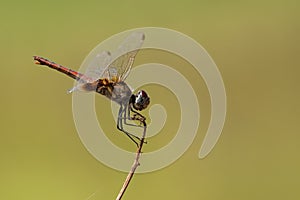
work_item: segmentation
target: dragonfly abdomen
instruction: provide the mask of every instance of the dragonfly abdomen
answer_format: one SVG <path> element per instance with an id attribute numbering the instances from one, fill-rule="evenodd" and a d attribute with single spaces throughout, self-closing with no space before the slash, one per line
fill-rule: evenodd
<path id="1" fill-rule="evenodd" d="M 50 61 L 42 57 L 36 56 L 34 56 L 34 59 L 36 64 L 48 66 L 48 67 L 56 70 L 67 75 L 68 76 L 76 80 L 83 80 L 87 81 L 89 78 L 82 74 L 71 69 L 65 67 L 56 63 Z"/>

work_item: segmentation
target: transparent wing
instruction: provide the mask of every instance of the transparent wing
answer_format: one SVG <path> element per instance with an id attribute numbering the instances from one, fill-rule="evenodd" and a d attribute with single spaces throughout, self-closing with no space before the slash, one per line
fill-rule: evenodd
<path id="1" fill-rule="evenodd" d="M 124 81 L 128 75 L 133 64 L 135 57 L 142 45 L 144 41 L 145 37 L 143 33 L 139 32 L 134 32 L 128 36 L 118 48 L 112 55 L 112 62 L 103 73 L 104 73 L 102 76 L 111 78 L 109 79 L 111 80 Z"/>
<path id="2" fill-rule="evenodd" d="M 110 52 L 106 51 L 103 51 L 95 56 L 88 66 L 86 71 L 84 74 L 92 80 L 90 81 L 95 81 L 99 79 L 99 78 L 103 78 L 103 74 L 107 67 L 111 61 L 111 56 Z"/>
<path id="3" fill-rule="evenodd" d="M 123 81 L 128 75 L 133 64 L 136 55 L 138 51 L 141 47 L 144 41 L 145 37 L 143 33 L 138 32 L 134 32 L 128 36 L 121 44 L 115 52 L 111 55 L 108 51 L 104 51 L 96 55 L 87 68 L 86 72 L 84 73 L 86 78 L 81 79 L 77 82 L 76 86 L 69 90 L 69 93 L 79 90 L 82 91 L 91 91 L 96 88 L 89 87 L 85 87 L 88 85 L 101 78 L 107 78 L 113 81 Z"/>
<path id="4" fill-rule="evenodd" d="M 95 56 L 91 61 L 88 66 L 85 73 L 83 74 L 85 75 L 82 79 L 78 80 L 76 86 L 71 89 L 68 92 L 70 93 L 78 90 L 82 91 L 86 91 L 83 86 L 87 83 L 91 83 L 99 79 L 104 73 L 104 72 L 111 61 L 111 56 L 110 52 L 106 51 L 103 51 Z"/>

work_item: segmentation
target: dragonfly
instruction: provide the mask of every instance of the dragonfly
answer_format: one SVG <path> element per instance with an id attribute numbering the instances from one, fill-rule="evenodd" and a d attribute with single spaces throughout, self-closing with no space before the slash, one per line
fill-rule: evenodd
<path id="1" fill-rule="evenodd" d="M 141 124 L 146 128 L 145 117 L 138 112 L 147 108 L 150 103 L 150 98 L 144 90 L 140 90 L 135 94 L 125 82 L 125 80 L 129 74 L 134 62 L 135 58 L 145 39 L 145 34 L 138 32 L 133 32 L 125 39 L 113 54 L 108 51 L 104 51 L 95 55 L 89 64 L 85 73 L 83 74 L 39 56 L 32 56 L 36 64 L 46 66 L 62 73 L 76 80 L 76 85 L 68 91 L 71 93 L 77 91 L 95 92 L 104 96 L 120 105 L 117 122 L 117 129 L 124 133 L 139 147 L 139 143 L 136 141 L 141 141 L 141 138 L 125 130 L 123 125 L 136 126 L 142 127 Z M 140 122 L 139 126 L 134 122 Z"/>

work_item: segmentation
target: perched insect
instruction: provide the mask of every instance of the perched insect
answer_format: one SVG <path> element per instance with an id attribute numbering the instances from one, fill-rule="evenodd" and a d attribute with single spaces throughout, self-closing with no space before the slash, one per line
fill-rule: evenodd
<path id="1" fill-rule="evenodd" d="M 94 91 L 103 95 L 120 105 L 120 108 L 118 113 L 117 128 L 124 133 L 138 146 L 136 139 L 140 140 L 140 138 L 124 129 L 122 124 L 137 126 L 137 125 L 128 123 L 130 120 L 143 122 L 144 126 L 146 126 L 145 117 L 137 112 L 146 109 L 150 102 L 150 98 L 145 91 L 141 90 L 136 94 L 133 94 L 128 85 L 124 82 L 130 71 L 134 62 L 136 56 L 144 41 L 145 37 L 143 33 L 135 32 L 130 34 L 113 54 L 108 53 L 110 52 L 105 51 L 96 55 L 96 57 L 92 60 L 87 69 L 86 73 L 83 74 L 50 61 L 44 58 L 38 56 L 34 56 L 35 64 L 44 65 L 63 73 L 76 80 L 78 80 L 76 86 L 69 90 L 70 93 L 78 90 L 85 91 Z"/>

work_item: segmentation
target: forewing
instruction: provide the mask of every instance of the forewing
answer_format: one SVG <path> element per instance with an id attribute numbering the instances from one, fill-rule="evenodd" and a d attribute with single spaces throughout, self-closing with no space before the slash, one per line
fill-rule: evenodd
<path id="1" fill-rule="evenodd" d="M 116 77 L 118 81 L 122 81 L 125 80 L 129 73 L 134 61 L 135 57 L 142 45 L 144 41 L 145 37 L 143 33 L 139 32 L 134 32 L 127 37 L 118 48 L 112 55 L 112 62 L 104 73 L 108 75 L 111 80 L 114 80 Z"/>

